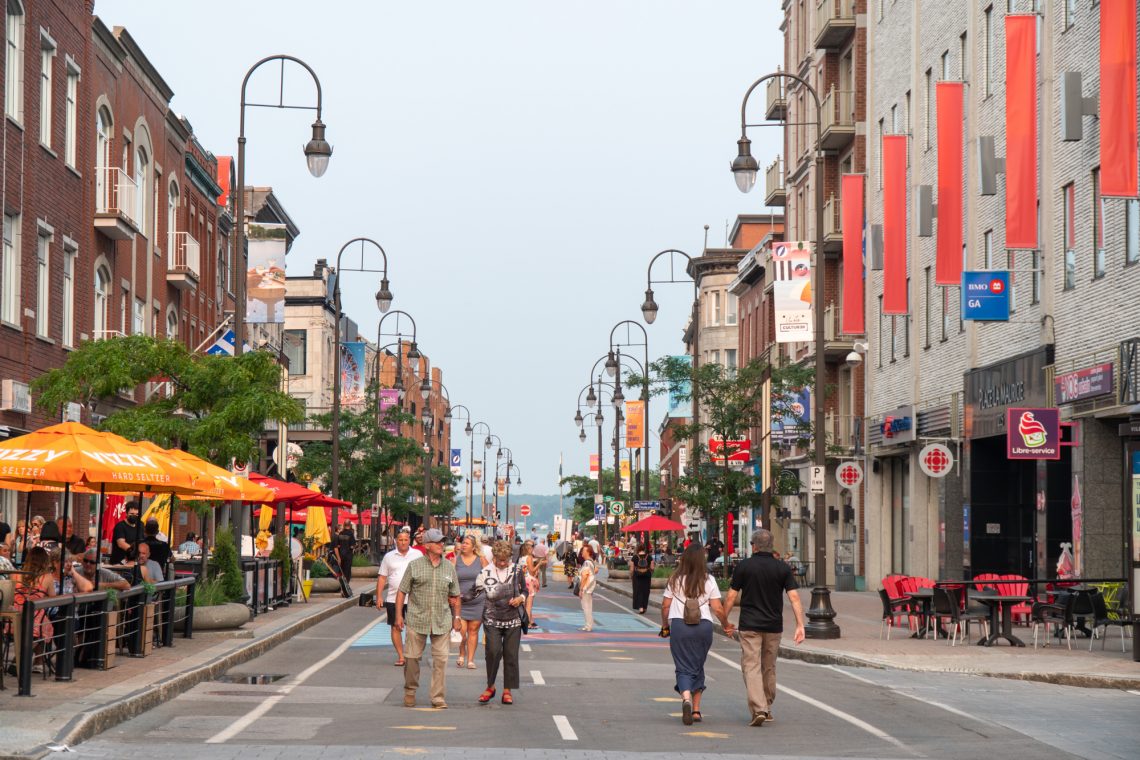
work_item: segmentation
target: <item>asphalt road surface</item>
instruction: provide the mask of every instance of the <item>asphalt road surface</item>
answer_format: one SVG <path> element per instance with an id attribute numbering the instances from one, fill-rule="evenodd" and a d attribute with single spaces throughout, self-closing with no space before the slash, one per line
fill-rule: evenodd
<path id="1" fill-rule="evenodd" d="M 750 728 L 736 642 L 717 636 L 707 667 L 708 688 L 702 706 L 705 721 L 687 728 L 682 724 L 667 641 L 657 638 L 658 617 L 630 613 L 628 598 L 598 594 L 595 603 L 597 626 L 591 634 L 577 631 L 583 622 L 576 599 L 557 581 L 539 595 L 534 609 L 543 631 L 525 636 L 521 662 L 522 683 L 513 706 L 476 704 L 486 683 L 479 649 L 479 670 L 457 669 L 454 644 L 447 671 L 447 710 L 426 708 L 429 659 L 426 654 L 418 708 L 402 706 L 402 668 L 396 668 L 387 625 L 374 608 L 353 608 L 318 625 L 228 674 L 282 676 L 266 684 L 212 681 L 74 748 L 77 758 L 169 759 L 376 758 L 434 755 L 451 758 L 640 758 L 682 754 L 686 757 L 761 758 L 1136 758 L 1140 752 L 1140 693 L 1075 688 L 974 676 L 831 667 L 781 660 L 778 669 L 779 695 L 773 707 L 774 722 Z"/>

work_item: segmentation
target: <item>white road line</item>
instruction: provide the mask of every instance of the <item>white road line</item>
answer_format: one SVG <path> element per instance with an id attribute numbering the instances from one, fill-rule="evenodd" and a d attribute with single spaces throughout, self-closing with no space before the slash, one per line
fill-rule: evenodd
<path id="1" fill-rule="evenodd" d="M 659 628 L 658 624 L 651 622 L 643 616 L 636 614 L 621 604 L 610 599 L 608 597 L 595 594 L 595 598 L 599 598 L 617 607 L 627 614 L 639 621 L 650 628 Z"/>
<path id="2" fill-rule="evenodd" d="M 1140 696 L 1140 690 L 1128 690 L 1128 693 L 1135 695 Z"/>
<path id="3" fill-rule="evenodd" d="M 828 713 L 912 755 L 919 755 L 915 751 L 900 741 L 878 728 L 852 715 L 813 698 L 807 695 L 784 686 L 777 686 L 779 691 Z M 710 651 L 708 655 L 738 670 L 742 670 L 740 664 L 715 652 Z"/>
<path id="4" fill-rule="evenodd" d="M 915 694 L 902 691 L 895 687 L 879 683 L 844 670 L 834 665 L 825 665 L 827 669 L 847 676 L 855 680 L 880 688 L 889 689 L 892 693 L 907 697 L 920 702 L 940 709 L 961 717 L 991 726 L 1003 727 L 999 724 L 971 714 L 940 702 L 919 696 Z"/>
<path id="5" fill-rule="evenodd" d="M 294 680 L 284 685 L 276 695 L 270 697 L 226 728 L 206 740 L 207 744 L 223 743 L 234 737 L 247 727 L 263 716 L 294 689 L 341 655 L 356 641 L 377 625 L 377 621 L 371 621 L 327 656 L 300 673 Z"/>
<path id="6" fill-rule="evenodd" d="M 565 715 L 552 715 L 553 719 L 563 741 L 577 741 L 578 738 Z"/>
<path id="7" fill-rule="evenodd" d="M 520 645 L 523 652 L 531 652 L 532 650 L 530 645 L 525 643 Z"/>
<path id="8" fill-rule="evenodd" d="M 535 685 L 545 685 L 546 683 L 540 671 L 538 670 L 531 670 L 530 674 Z"/>

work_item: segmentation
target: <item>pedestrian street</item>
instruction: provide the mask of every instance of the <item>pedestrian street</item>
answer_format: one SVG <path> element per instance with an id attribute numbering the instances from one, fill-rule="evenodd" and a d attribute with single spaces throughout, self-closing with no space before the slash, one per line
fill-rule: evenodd
<path id="1" fill-rule="evenodd" d="M 1094 726 L 1124 726 L 1140 704 L 1140 696 L 1115 691 L 1082 689 L 946 674 L 915 674 L 818 666 L 781 659 L 778 670 L 780 695 L 773 707 L 774 720 L 759 728 L 749 727 L 737 644 L 718 634 L 708 661 L 703 723 L 682 726 L 667 640 L 659 638 L 656 609 L 642 616 L 627 610 L 627 598 L 605 592 L 597 594 L 594 633 L 582 632 L 578 599 L 554 582 L 535 601 L 535 616 L 544 631 L 523 636 L 520 685 L 513 705 L 475 703 L 485 684 L 481 646 L 476 671 L 454 667 L 457 646 L 452 644 L 447 673 L 447 710 L 402 707 L 403 670 L 395 666 L 388 627 L 375 609 L 355 607 L 325 621 L 227 674 L 231 682 L 210 681 L 73 749 L 79 758 L 204 758 L 359 758 L 425 756 L 488 758 L 645 758 L 679 753 L 704 757 L 884 758 L 986 756 L 997 746 L 1010 758 L 1127 757 L 1124 736 L 1115 741 Z M 1058 709 L 1065 709 L 1068 728 L 1045 725 L 1028 715 Z M 263 684 L 238 683 L 241 676 L 281 677 Z"/>

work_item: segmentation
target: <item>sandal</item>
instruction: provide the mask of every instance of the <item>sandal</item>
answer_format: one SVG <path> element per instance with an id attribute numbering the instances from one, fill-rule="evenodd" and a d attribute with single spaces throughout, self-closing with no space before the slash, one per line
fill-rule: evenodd
<path id="1" fill-rule="evenodd" d="M 687 726 L 692 725 L 693 721 L 693 706 L 691 701 L 686 699 L 682 704 L 682 723 Z"/>
<path id="2" fill-rule="evenodd" d="M 496 692 L 496 687 L 488 687 L 480 696 L 477 701 L 481 704 L 485 704 L 489 703 L 491 699 L 495 696 Z"/>
<path id="3" fill-rule="evenodd" d="M 404 659 L 400 659 L 394 662 L 393 661 L 393 666 L 399 667 L 403 667 L 406 663 Z"/>
<path id="4" fill-rule="evenodd" d="M 467 669 L 471 669 L 474 670 L 478 668 L 478 666 L 473 660 L 469 660 L 467 663 Z"/>
<path id="5" fill-rule="evenodd" d="M 465 665 L 465 659 L 462 655 L 457 658 L 456 665 L 457 668 L 463 668 Z"/>
<path id="6" fill-rule="evenodd" d="M 513 696 L 509 690 L 504 689 L 504 691 L 501 700 L 502 704 L 509 705 L 513 705 Z"/>
<path id="7" fill-rule="evenodd" d="M 698 710 L 694 710 L 692 713 L 692 719 L 694 723 L 698 723 L 702 722 L 702 713 Z"/>

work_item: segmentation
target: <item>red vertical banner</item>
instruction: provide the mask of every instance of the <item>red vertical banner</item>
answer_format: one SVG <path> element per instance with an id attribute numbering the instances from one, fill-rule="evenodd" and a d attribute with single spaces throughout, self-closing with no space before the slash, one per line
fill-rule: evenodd
<path id="1" fill-rule="evenodd" d="M 905 135 L 883 136 L 882 142 L 883 168 L 883 314 L 905 315 L 908 310 L 907 285 L 907 238 L 906 193 L 907 139 Z"/>
<path id="2" fill-rule="evenodd" d="M 941 286 L 960 286 L 962 273 L 963 215 L 963 100 L 964 86 L 962 82 L 943 81 L 936 84 L 937 132 L 937 238 L 935 284 Z"/>
<path id="3" fill-rule="evenodd" d="M 1138 186 L 1138 140 L 1137 81 L 1137 0 L 1101 0 L 1100 37 L 1100 145 L 1101 195 L 1106 196 L 1136 198 L 1140 193 Z"/>
<path id="4" fill-rule="evenodd" d="M 1009 15 L 1005 17 L 1006 31 L 1006 249 L 1036 249 L 1038 245 L 1037 203 L 1038 199 L 1037 142 L 1037 78 L 1036 29 L 1037 17 L 1033 15 Z"/>
<path id="5" fill-rule="evenodd" d="M 841 196 L 843 248 L 843 300 L 841 333 L 851 335 L 862 335 L 865 331 L 864 306 L 864 264 L 863 259 L 864 237 L 864 174 L 844 174 L 841 179 Z"/>

